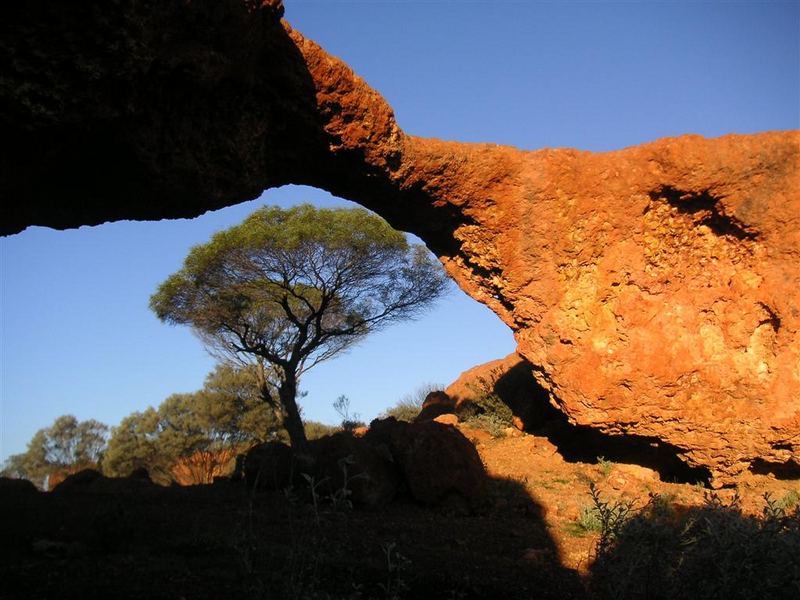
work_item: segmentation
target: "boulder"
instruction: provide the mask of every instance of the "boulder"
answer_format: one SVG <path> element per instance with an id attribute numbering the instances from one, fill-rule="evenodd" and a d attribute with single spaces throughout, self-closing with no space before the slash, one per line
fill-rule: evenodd
<path id="1" fill-rule="evenodd" d="M 393 500 L 397 492 L 400 481 L 400 475 L 391 455 L 377 447 L 373 446 L 367 438 L 355 436 L 347 432 L 341 432 L 309 442 L 309 450 L 314 460 L 313 474 L 316 482 L 320 484 L 318 493 L 335 501 L 350 501 L 354 506 L 371 509 L 383 507 Z"/>
<path id="2" fill-rule="evenodd" d="M 538 428 L 557 414 L 557 409 L 550 404 L 549 395 L 535 380 L 532 364 L 515 352 L 503 358 L 487 362 L 464 371 L 457 379 L 446 388 L 445 393 L 455 402 L 456 410 L 469 412 L 471 406 L 482 394 L 494 394 L 511 409 L 513 414 L 512 423 L 519 430 L 530 430 Z"/>
<path id="3" fill-rule="evenodd" d="M 484 505 L 487 499 L 487 476 L 479 455 L 473 444 L 455 427 L 431 421 L 400 425 L 392 434 L 392 452 L 400 467 L 411 495 L 418 501 L 433 506 L 451 502 L 454 496 L 464 500 L 470 509 L 476 509 Z"/>
<path id="4" fill-rule="evenodd" d="M 87 490 L 95 485 L 99 481 L 106 479 L 97 469 L 87 468 L 68 475 L 62 480 L 51 487 L 51 492 L 58 493 L 70 492 L 78 490 Z"/>
<path id="5" fill-rule="evenodd" d="M 36 487 L 30 480 L 19 478 L 0 477 L 0 496 L 5 500 L 12 498 L 23 498 L 38 494 L 38 491 Z"/>
<path id="6" fill-rule="evenodd" d="M 455 401 L 446 393 L 442 391 L 433 391 L 428 393 L 421 407 L 420 412 L 414 422 L 420 422 L 433 420 L 441 415 L 453 413 L 456 406 Z"/>
<path id="7" fill-rule="evenodd" d="M 459 421 L 459 417 L 455 414 L 450 413 L 446 413 L 438 416 L 432 420 L 438 423 L 447 425 L 454 426 L 458 425 Z"/>
<path id="8" fill-rule="evenodd" d="M 264 490 L 281 490 L 292 484 L 293 464 L 292 449 L 281 441 L 270 441 L 253 446 L 245 455 L 242 468 L 245 481 L 248 487 Z"/>

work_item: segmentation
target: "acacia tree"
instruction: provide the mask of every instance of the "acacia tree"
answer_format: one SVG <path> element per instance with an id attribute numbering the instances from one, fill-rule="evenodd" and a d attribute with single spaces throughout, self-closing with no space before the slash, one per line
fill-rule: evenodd
<path id="1" fill-rule="evenodd" d="M 275 207 L 264 207 L 233 228 L 216 234 L 208 243 L 192 248 L 181 270 L 169 277 L 151 298 L 151 308 L 165 323 L 190 325 L 213 349 L 249 360 L 262 359 L 276 370 L 276 389 L 264 385 L 263 399 L 281 408 L 284 426 L 296 453 L 306 450 L 306 438 L 296 398 L 300 376 L 318 363 L 330 359 L 385 325 L 417 316 L 445 292 L 448 283 L 442 270 L 423 247 L 408 244 L 404 235 L 391 228 L 386 222 L 362 209 L 316 209 L 308 204 L 285 210 Z"/>

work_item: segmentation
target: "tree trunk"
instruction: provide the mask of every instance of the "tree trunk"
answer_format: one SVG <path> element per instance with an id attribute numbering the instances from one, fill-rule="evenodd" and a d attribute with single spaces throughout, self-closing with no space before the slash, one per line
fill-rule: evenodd
<path id="1" fill-rule="evenodd" d="M 297 388 L 297 379 L 293 372 L 290 374 L 284 372 L 284 378 L 279 388 L 279 396 L 284 412 L 284 419 L 283 424 L 289 436 L 294 455 L 306 454 L 308 446 L 304 428 L 296 400 Z"/>

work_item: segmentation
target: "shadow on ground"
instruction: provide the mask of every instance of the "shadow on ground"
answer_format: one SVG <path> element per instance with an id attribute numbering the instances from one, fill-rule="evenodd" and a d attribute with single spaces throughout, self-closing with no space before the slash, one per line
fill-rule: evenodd
<path id="1" fill-rule="evenodd" d="M 250 491 L 244 483 L 222 480 L 208 486 L 162 487 L 141 478 L 109 479 L 97 475 L 67 480 L 52 492 L 40 492 L 17 481 L 5 480 L 0 493 L 0 579 L 3 583 L 3 598 L 251 598 L 585 598 L 583 584 L 575 572 L 564 567 L 542 519 L 542 508 L 517 481 L 486 478 L 484 503 L 476 510 L 464 511 L 464 504 L 445 497 L 435 506 L 422 505 L 406 492 L 386 506 L 363 511 L 325 497 L 309 502 L 308 489 L 292 486 L 276 491 Z"/>
<path id="2" fill-rule="evenodd" d="M 599 458 L 619 463 L 637 464 L 657 471 L 663 481 L 682 483 L 697 483 L 708 484 L 711 474 L 706 468 L 689 466 L 682 459 L 678 448 L 655 438 L 633 435 L 608 435 L 590 427 L 570 424 L 565 414 L 550 405 L 548 392 L 536 383 L 529 363 L 521 360 L 496 380 L 493 391 L 523 420 L 526 432 L 547 437 L 567 462 L 597 463 Z"/>

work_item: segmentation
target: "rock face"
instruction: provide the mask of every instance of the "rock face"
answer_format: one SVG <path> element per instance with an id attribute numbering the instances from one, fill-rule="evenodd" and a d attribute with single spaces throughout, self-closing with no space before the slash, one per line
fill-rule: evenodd
<path id="1" fill-rule="evenodd" d="M 480 457 L 473 443 L 452 424 L 441 423 L 438 419 L 409 423 L 402 422 L 390 417 L 373 421 L 364 439 L 376 448 L 385 448 L 399 468 L 403 480 L 411 495 L 416 501 L 433 506 L 444 506 L 469 512 L 481 508 L 487 500 L 487 475 Z"/>
<path id="2" fill-rule="evenodd" d="M 0 8 L 3 80 L 0 107 L 2 234 L 14 233 L 31 224 L 67 227 L 113 220 L 188 216 L 257 196 L 264 188 L 293 183 L 313 185 L 358 202 L 384 216 L 394 226 L 420 235 L 466 293 L 489 306 L 515 331 L 519 353 L 534 365 L 535 377 L 572 421 L 611 433 L 656 437 L 680 449 L 689 464 L 710 468 L 716 484 L 728 483 L 751 465 L 800 462 L 800 132 L 779 132 L 711 139 L 687 135 L 600 155 L 568 149 L 528 151 L 488 144 L 465 144 L 408 136 L 396 125 L 391 108 L 345 65 L 281 21 L 281 3 L 222 0 L 109 3 L 98 0 L 72 5 L 33 0 Z"/>
<path id="3" fill-rule="evenodd" d="M 456 406 L 455 401 L 446 393 L 442 391 L 433 391 L 428 393 L 422 404 L 420 411 L 414 421 L 417 422 L 430 421 L 435 419 L 442 415 L 454 413 Z"/>
<path id="4" fill-rule="evenodd" d="M 536 428 L 552 417 L 554 411 L 549 402 L 549 395 L 535 380 L 533 366 L 521 356 L 515 352 L 503 358 L 473 367 L 462 373 L 445 391 L 458 408 L 475 400 L 482 394 L 494 394 L 510 408 L 514 414 L 513 421 L 516 428 L 523 430 Z"/>

